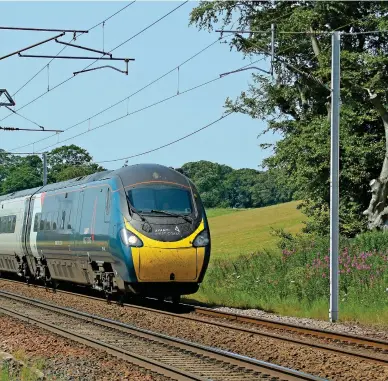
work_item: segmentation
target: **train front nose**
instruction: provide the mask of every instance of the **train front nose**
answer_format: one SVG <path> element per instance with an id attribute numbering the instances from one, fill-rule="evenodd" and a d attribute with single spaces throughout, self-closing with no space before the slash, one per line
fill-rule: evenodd
<path id="1" fill-rule="evenodd" d="M 131 246 L 131 253 L 132 261 L 138 282 L 193 282 L 197 281 L 202 269 L 204 263 L 206 246 L 210 243 L 208 231 L 203 226 L 202 222 L 199 229 L 190 236 L 181 240 L 169 242 L 153 240 L 143 236 L 140 238 L 134 233 L 125 229 L 122 230 L 122 240 L 127 246 Z"/>
<path id="2" fill-rule="evenodd" d="M 141 247 L 139 248 L 132 249 L 132 256 L 139 281 L 156 282 L 164 282 L 175 281 L 179 282 L 194 281 L 198 278 L 198 251 L 196 247 L 175 248 Z"/>

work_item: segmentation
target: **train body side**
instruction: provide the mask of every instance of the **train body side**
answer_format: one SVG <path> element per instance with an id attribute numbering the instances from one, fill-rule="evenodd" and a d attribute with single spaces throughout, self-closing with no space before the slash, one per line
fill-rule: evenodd
<path id="1" fill-rule="evenodd" d="M 193 241 L 200 232 L 208 229 L 206 215 L 196 190 L 195 194 L 200 212 L 191 224 L 176 218 L 156 216 L 147 216 L 147 221 L 151 222 L 153 233 L 149 234 L 144 228 L 143 219 L 130 211 L 126 191 L 134 184 L 153 183 L 150 173 L 155 170 L 171 175 L 171 170 L 161 166 L 149 167 L 139 167 L 132 171 L 125 168 L 105 176 L 101 174 L 92 175 L 83 181 L 72 180 L 65 183 L 52 184 L 48 186 L 20 192 L 20 197 L 10 196 L 0 197 L 0 221 L 5 221 L 5 225 L 0 224 L 0 270 L 16 273 L 25 277 L 52 281 L 69 282 L 93 287 L 105 291 L 114 289 L 146 295 L 181 295 L 196 292 L 207 268 L 210 254 L 210 244 L 205 247 L 193 247 Z M 126 245 L 121 234 L 123 229 L 132 232 L 142 239 L 143 247 L 133 247 Z M 154 236 L 154 232 L 174 229 L 180 232 L 178 237 Z M 163 181 L 170 184 L 166 176 Z"/>
<path id="2" fill-rule="evenodd" d="M 26 201 L 26 197 L 20 197 L 2 203 L 0 207 L 0 271 L 7 271 L 16 273 L 18 269 L 18 264 L 17 257 L 23 256 L 22 237 L 25 205 Z"/>

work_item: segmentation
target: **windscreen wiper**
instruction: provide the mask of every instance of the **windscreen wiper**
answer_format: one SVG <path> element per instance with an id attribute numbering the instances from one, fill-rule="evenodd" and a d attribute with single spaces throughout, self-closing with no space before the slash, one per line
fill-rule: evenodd
<path id="1" fill-rule="evenodd" d="M 153 210 L 155 209 L 151 210 L 151 213 L 158 213 L 170 216 L 176 217 L 180 217 L 191 223 L 193 222 L 193 219 L 190 217 L 189 216 L 175 213 L 163 211 L 164 210 Z"/>
<path id="2" fill-rule="evenodd" d="M 142 215 L 140 211 L 139 211 L 134 207 L 132 205 L 129 199 L 129 197 L 130 196 L 126 195 L 127 202 L 130 210 L 131 212 L 136 214 L 140 217 L 143 222 L 148 222 L 144 216 Z"/>
<path id="3" fill-rule="evenodd" d="M 132 214 L 134 213 L 138 215 L 143 223 L 142 225 L 142 229 L 147 232 L 151 232 L 152 231 L 152 227 L 148 220 L 141 214 L 141 211 L 139 211 L 134 207 L 133 207 L 131 203 L 128 195 L 126 193 L 126 197 L 128 205 L 128 206 Z"/>

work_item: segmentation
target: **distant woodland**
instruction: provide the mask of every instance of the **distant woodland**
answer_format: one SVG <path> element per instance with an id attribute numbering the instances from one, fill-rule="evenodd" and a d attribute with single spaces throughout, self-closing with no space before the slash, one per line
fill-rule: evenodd
<path id="1" fill-rule="evenodd" d="M 271 205 L 292 200 L 292 193 L 288 188 L 284 178 L 276 171 L 260 171 L 253 169 L 234 169 L 228 166 L 207 161 L 188 162 L 180 168 L 174 168 L 190 178 L 198 188 L 205 206 L 209 208 L 216 207 L 251 208 Z M 24 157 L 6 154 L 4 150 L 0 150 L 0 193 L 5 194 L 42 185 L 43 167 L 42 158 L 37 155 L 29 155 Z M 91 155 L 84 149 L 75 145 L 70 145 L 54 149 L 48 153 L 48 183 L 54 183 L 104 170 L 104 168 L 93 162 Z"/>

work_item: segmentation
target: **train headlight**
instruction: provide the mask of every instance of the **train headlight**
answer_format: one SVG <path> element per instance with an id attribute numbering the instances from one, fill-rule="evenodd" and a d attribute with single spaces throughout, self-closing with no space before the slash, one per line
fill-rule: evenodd
<path id="1" fill-rule="evenodd" d="M 122 241 L 126 246 L 135 247 L 139 247 L 143 246 L 143 243 L 139 237 L 138 237 L 133 233 L 124 228 L 120 231 L 120 234 Z"/>
<path id="2" fill-rule="evenodd" d="M 199 233 L 196 237 L 193 242 L 193 246 L 196 247 L 203 247 L 209 245 L 210 241 L 209 235 L 207 230 L 203 230 L 203 231 Z"/>

